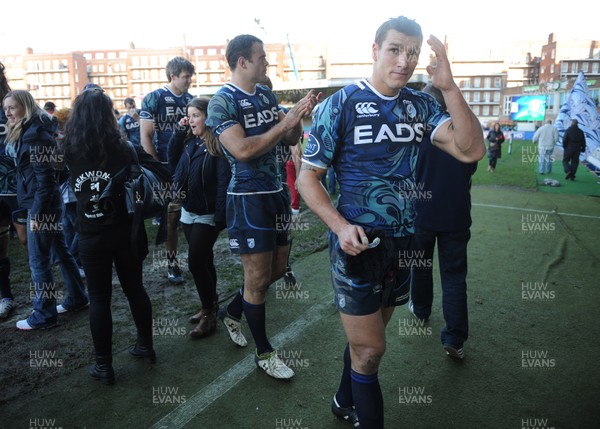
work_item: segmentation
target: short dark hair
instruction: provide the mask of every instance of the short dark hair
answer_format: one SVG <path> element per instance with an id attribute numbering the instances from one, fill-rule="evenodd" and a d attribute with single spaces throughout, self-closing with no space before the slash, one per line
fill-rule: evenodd
<path id="1" fill-rule="evenodd" d="M 44 104 L 43 109 L 47 111 L 50 110 L 56 110 L 56 104 L 51 101 L 49 101 Z"/>
<path id="2" fill-rule="evenodd" d="M 386 37 L 389 30 L 395 30 L 408 36 L 419 37 L 422 41 L 423 37 L 421 27 L 415 20 L 403 16 L 399 16 L 395 18 L 391 18 L 380 26 L 377 31 L 375 37 L 375 43 L 379 46 L 381 46 Z"/>
<path id="3" fill-rule="evenodd" d="M 135 103 L 135 100 L 133 98 L 129 97 L 125 98 L 123 102 L 125 106 L 126 105 L 131 103 Z"/>
<path id="4" fill-rule="evenodd" d="M 229 66 L 232 71 L 237 67 L 237 62 L 240 57 L 251 58 L 253 45 L 258 42 L 261 46 L 264 44 L 262 40 L 255 36 L 247 34 L 243 34 L 235 37 L 227 44 L 226 53 L 226 59 Z"/>
<path id="5" fill-rule="evenodd" d="M 165 70 L 168 82 L 171 82 L 171 76 L 179 76 L 182 72 L 186 71 L 193 75 L 195 72 L 195 68 L 193 64 L 188 60 L 180 56 L 179 56 L 170 60 L 166 65 Z"/>

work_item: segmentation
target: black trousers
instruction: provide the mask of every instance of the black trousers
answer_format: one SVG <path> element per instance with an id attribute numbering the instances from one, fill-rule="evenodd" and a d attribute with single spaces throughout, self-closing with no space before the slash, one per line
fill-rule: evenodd
<path id="1" fill-rule="evenodd" d="M 137 331 L 138 343 L 152 348 L 152 309 L 150 300 L 143 285 L 142 272 L 142 265 L 143 261 L 134 257 L 131 247 L 131 223 L 126 223 L 114 227 L 112 230 L 95 233 L 80 232 L 79 241 L 79 254 L 86 276 L 90 306 L 89 316 L 91 332 L 95 350 L 97 356 L 106 356 L 112 354 L 112 315 L 111 311 L 113 263 L 123 291 L 127 299 Z"/>
<path id="2" fill-rule="evenodd" d="M 563 159 L 563 164 L 564 172 L 570 177 L 574 178 L 577 170 L 578 169 L 580 152 L 579 150 L 572 150 L 568 148 L 564 150 Z"/>

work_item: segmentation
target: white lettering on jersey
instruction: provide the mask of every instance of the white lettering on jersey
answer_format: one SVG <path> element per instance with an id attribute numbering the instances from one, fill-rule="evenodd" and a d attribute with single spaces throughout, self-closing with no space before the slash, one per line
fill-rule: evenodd
<path id="1" fill-rule="evenodd" d="M 269 110 L 264 110 L 256 113 L 256 115 L 252 114 L 244 115 L 244 120 L 245 128 L 252 128 L 257 127 L 265 123 L 270 123 L 276 121 L 278 118 L 278 111 L 276 105 Z"/>
<path id="2" fill-rule="evenodd" d="M 387 142 L 402 143 L 420 142 L 424 135 L 424 124 L 420 123 L 410 124 L 400 123 L 391 128 L 386 124 L 381 125 L 379 129 L 375 129 L 373 125 L 363 125 L 355 127 L 354 132 L 354 144 L 367 144 Z"/>

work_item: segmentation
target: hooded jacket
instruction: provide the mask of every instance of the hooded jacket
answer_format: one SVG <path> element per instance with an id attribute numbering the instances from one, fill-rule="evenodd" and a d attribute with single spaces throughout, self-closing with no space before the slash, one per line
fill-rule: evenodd
<path id="1" fill-rule="evenodd" d="M 17 200 L 20 208 L 28 209 L 32 216 L 47 214 L 55 214 L 61 211 L 61 203 L 56 170 L 60 161 L 60 156 L 57 152 L 53 135 L 54 125 L 50 117 L 45 115 L 34 117 L 23 125 L 23 131 L 17 145 L 15 162 L 17 169 Z"/>

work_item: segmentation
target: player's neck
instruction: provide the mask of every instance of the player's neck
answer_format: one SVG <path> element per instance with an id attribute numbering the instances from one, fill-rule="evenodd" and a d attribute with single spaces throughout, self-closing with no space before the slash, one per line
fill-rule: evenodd
<path id="1" fill-rule="evenodd" d="M 241 89 L 245 92 L 249 94 L 253 94 L 255 92 L 256 86 L 256 82 L 255 82 L 248 80 L 236 75 L 232 75 L 231 79 L 231 83 Z"/>
<path id="2" fill-rule="evenodd" d="M 184 93 L 180 91 L 171 83 L 170 82 L 167 86 L 168 88 L 174 95 L 179 96 L 183 94 Z"/>

